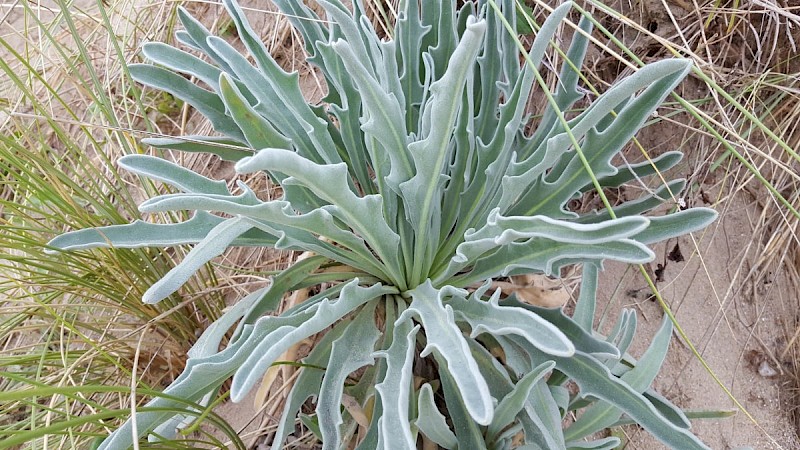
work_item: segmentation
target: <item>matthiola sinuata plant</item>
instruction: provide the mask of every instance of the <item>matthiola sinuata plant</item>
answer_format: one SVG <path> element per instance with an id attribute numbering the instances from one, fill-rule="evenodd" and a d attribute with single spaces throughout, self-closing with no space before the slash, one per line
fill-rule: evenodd
<path id="1" fill-rule="evenodd" d="M 673 167 L 683 155 L 673 151 L 645 163 L 615 167 L 611 161 L 690 69 L 690 61 L 675 59 L 653 63 L 620 81 L 569 121 L 561 114 L 582 97 L 577 81 L 592 27 L 584 17 L 573 37 L 554 92 L 531 134 L 525 108 L 546 49 L 571 5 L 558 7 L 543 25 L 523 59 L 514 32 L 515 4 L 512 0 L 466 1 L 402 1 L 392 39 L 379 39 L 359 0 L 349 10 L 337 0 L 317 0 L 327 16 L 324 21 L 298 0 L 273 0 L 303 36 L 309 61 L 324 75 L 328 93 L 321 106 L 306 103 L 296 75 L 278 67 L 234 0 L 224 2 L 253 63 L 182 10 L 178 41 L 206 59 L 164 44 L 146 43 L 142 52 L 156 65 L 132 65 L 134 79 L 183 99 L 207 117 L 221 136 L 147 139 L 145 143 L 159 148 L 211 153 L 234 163 L 239 174 L 264 172 L 284 189 L 282 199 L 263 201 L 243 182 L 232 193 L 223 181 L 212 180 L 163 159 L 142 155 L 128 155 L 118 162 L 124 169 L 173 186 L 180 191 L 144 201 L 141 212 L 196 211 L 190 221 L 174 224 L 135 223 L 67 233 L 49 243 L 57 249 L 195 245 L 185 259 L 144 294 L 143 302 L 155 303 L 175 293 L 197 269 L 232 246 L 262 246 L 306 252 L 308 256 L 274 276 L 269 286 L 242 298 L 205 331 L 190 351 L 185 370 L 160 396 L 105 440 L 102 449 L 124 449 L 142 437 L 167 438 L 188 421 L 175 397 L 207 406 L 229 378 L 231 400 L 240 402 L 287 351 L 306 338 L 324 333 L 304 360 L 287 400 L 271 447 L 278 450 L 294 429 L 301 406 L 313 397 L 315 415 L 305 417 L 328 450 L 356 443 L 359 449 L 416 447 L 420 438 L 446 448 L 611 449 L 620 443 L 616 437 L 597 438 L 595 433 L 630 418 L 673 449 L 703 448 L 683 412 L 650 388 L 667 352 L 673 326 L 667 320 L 639 361 L 626 353 L 636 327 L 635 313 L 625 310 L 607 338 L 593 329 L 597 278 L 603 259 L 643 264 L 655 256 L 646 245 L 702 228 L 716 218 L 713 210 L 697 208 L 654 217 L 642 217 L 685 186 L 680 179 L 612 208 L 581 214 L 568 210 L 568 202 L 592 190 L 619 186 Z M 563 267 L 582 264 L 583 280 L 574 315 L 530 305 L 492 288 L 497 278 L 532 273 L 558 277 Z M 311 287 L 313 295 L 278 315 L 269 315 L 287 294 Z M 360 419 L 341 406 L 346 393 L 364 414 Z"/>

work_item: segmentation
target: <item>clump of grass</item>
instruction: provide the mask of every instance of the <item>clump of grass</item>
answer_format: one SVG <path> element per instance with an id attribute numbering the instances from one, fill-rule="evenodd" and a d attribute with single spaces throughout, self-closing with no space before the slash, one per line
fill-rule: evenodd
<path id="1" fill-rule="evenodd" d="M 3 25 L 8 30 L 0 38 L 0 68 L 4 101 L 0 110 L 0 299 L 3 303 L 0 321 L 0 448 L 7 448 L 16 442 L 55 447 L 87 448 L 95 436 L 106 435 L 106 430 L 139 393 L 156 391 L 180 372 L 183 355 L 209 321 L 217 319 L 225 305 L 223 296 L 211 289 L 225 283 L 207 269 L 164 306 L 143 305 L 139 297 L 150 284 L 164 275 L 185 251 L 122 250 L 50 255 L 41 245 L 54 235 L 69 229 L 123 223 L 137 216 L 135 190 L 120 188 L 131 181 L 118 173 L 113 162 L 123 154 L 142 152 L 135 139 L 135 129 L 157 134 L 160 128 L 180 125 L 182 111 L 171 111 L 174 117 L 165 121 L 158 113 L 158 99 L 144 95 L 128 79 L 125 62 L 135 53 L 141 39 L 159 38 L 170 32 L 173 10 L 121 1 L 110 7 L 97 3 L 84 9 L 59 0 L 52 9 L 21 2 L 8 12 Z M 228 435 L 227 442 L 241 442 L 225 421 L 211 415 L 207 422 Z M 228 446 L 206 435 L 205 444 L 224 448 Z M 150 194 L 163 188 L 145 185 Z"/>

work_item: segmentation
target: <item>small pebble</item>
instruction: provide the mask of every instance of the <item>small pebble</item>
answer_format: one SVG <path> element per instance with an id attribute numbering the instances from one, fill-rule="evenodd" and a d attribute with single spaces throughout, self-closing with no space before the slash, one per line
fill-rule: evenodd
<path id="1" fill-rule="evenodd" d="M 769 365 L 766 361 L 762 361 L 759 366 L 758 369 L 759 374 L 764 377 L 773 377 L 778 375 L 778 372 Z"/>

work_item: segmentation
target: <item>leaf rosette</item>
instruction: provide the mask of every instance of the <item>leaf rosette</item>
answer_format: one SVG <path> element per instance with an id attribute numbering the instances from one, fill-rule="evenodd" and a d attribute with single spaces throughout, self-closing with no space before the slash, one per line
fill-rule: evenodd
<path id="1" fill-rule="evenodd" d="M 706 448 L 690 431 L 685 414 L 649 388 L 667 352 L 672 325 L 666 321 L 647 352 L 637 362 L 626 351 L 635 330 L 635 315 L 624 311 L 610 337 L 592 330 L 597 276 L 605 259 L 637 264 L 653 259 L 649 244 L 703 228 L 717 216 L 713 210 L 696 208 L 655 217 L 643 217 L 685 186 L 682 179 L 608 209 L 579 214 L 566 205 L 591 190 L 636 182 L 676 165 L 682 155 L 673 151 L 642 164 L 615 166 L 614 158 L 689 71 L 690 62 L 678 59 L 656 62 L 621 80 L 571 119 L 562 114 L 582 99 L 579 71 L 592 33 L 589 19 L 581 20 L 565 55 L 556 89 L 531 134 L 526 107 L 551 39 L 570 10 L 569 3 L 557 8 L 542 25 L 523 63 L 513 27 L 517 20 L 514 1 L 466 1 L 459 9 L 451 1 L 402 2 L 391 38 L 380 40 L 359 0 L 350 11 L 337 0 L 317 0 L 325 12 L 324 21 L 300 1 L 274 0 L 304 38 L 308 59 L 323 75 L 329 89 L 322 105 L 307 104 L 295 73 L 287 73 L 275 62 L 235 1 L 224 1 L 249 57 L 214 35 L 181 8 L 178 40 L 188 51 L 157 43 L 145 44 L 143 52 L 155 65 L 131 64 L 130 74 L 144 85 L 168 92 L 205 115 L 219 135 L 148 139 L 144 143 L 162 149 L 211 153 L 234 163 L 238 174 L 264 173 L 284 190 L 281 198 L 264 202 L 243 182 L 234 189 L 160 158 L 132 154 L 119 160 L 122 168 L 175 187 L 177 193 L 156 196 L 139 205 L 142 212 L 195 211 L 190 221 L 174 224 L 135 223 L 67 233 L 49 242 L 55 249 L 194 245 L 184 260 L 143 295 L 149 304 L 176 294 L 196 270 L 232 246 L 265 246 L 312 255 L 276 274 L 270 285 L 241 299 L 202 335 L 190 352 L 185 371 L 158 397 L 106 439 L 101 448 L 127 448 L 138 438 L 165 439 L 186 423 L 175 397 L 207 406 L 228 378 L 232 401 L 241 401 L 287 351 L 303 340 L 325 332 L 300 367 L 273 440 L 273 448 L 282 448 L 303 404 L 312 399 L 316 414 L 305 418 L 328 450 L 355 441 L 362 448 L 415 448 L 420 437 L 446 448 L 507 448 L 514 442 L 525 448 L 614 448 L 617 438 L 583 441 L 627 416 L 674 449 Z M 530 305 L 491 287 L 498 278 L 534 273 L 558 277 L 566 265 L 583 265 L 582 291 L 574 316 Z M 320 292 L 278 314 L 271 314 L 286 295 L 314 286 Z M 341 406 L 345 396 L 355 401 L 362 415 Z M 579 419 L 565 426 L 563 418 L 576 411 Z"/>

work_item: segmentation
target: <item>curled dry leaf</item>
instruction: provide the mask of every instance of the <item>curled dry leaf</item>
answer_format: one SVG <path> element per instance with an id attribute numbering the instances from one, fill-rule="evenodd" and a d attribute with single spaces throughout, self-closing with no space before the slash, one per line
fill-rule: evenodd
<path id="1" fill-rule="evenodd" d="M 507 295 L 514 294 L 521 300 L 531 305 L 549 308 L 556 308 L 564 306 L 571 296 L 560 281 L 551 279 L 544 275 L 538 274 L 525 274 L 527 275 L 511 276 L 511 283 L 505 282 L 495 282 L 494 286 L 501 289 Z"/>

